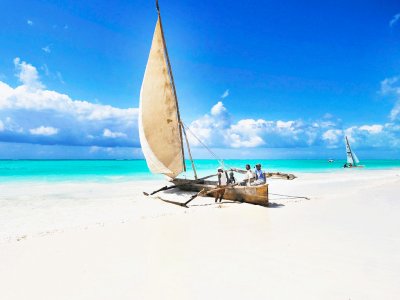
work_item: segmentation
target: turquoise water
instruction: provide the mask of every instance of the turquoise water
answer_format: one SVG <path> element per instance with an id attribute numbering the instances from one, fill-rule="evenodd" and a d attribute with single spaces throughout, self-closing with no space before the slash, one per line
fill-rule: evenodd
<path id="1" fill-rule="evenodd" d="M 162 179 L 162 175 L 151 175 L 144 160 L 0 160 L 0 182 L 8 181 L 23 180 L 59 181 L 94 180 L 98 181 L 143 180 Z M 345 160 L 339 160 L 329 163 L 325 160 L 259 160 L 225 160 L 225 168 L 234 167 L 243 168 L 247 162 L 253 167 L 257 163 L 261 163 L 265 171 L 298 172 L 328 172 L 342 169 Z M 400 168 L 400 160 L 365 160 L 361 163 L 366 167 L 363 169 L 383 169 Z M 202 176 L 214 173 L 219 165 L 217 161 L 213 160 L 196 160 L 195 163 L 199 176 Z M 189 162 L 187 162 L 188 167 L 187 176 L 192 178 L 192 173 Z M 181 177 L 186 176 L 183 173 Z"/>

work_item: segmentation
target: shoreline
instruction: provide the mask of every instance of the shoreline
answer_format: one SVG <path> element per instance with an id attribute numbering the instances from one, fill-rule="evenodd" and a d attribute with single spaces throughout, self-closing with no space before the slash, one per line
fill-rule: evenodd
<path id="1" fill-rule="evenodd" d="M 0 185 L 4 184 L 25 182 L 42 183 L 72 183 L 81 182 L 112 183 L 129 182 L 134 181 L 145 182 L 149 181 L 153 182 L 166 181 L 163 175 L 151 174 L 150 171 L 147 175 L 127 174 L 122 174 L 100 175 L 91 174 L 57 175 L 54 174 L 42 176 L 37 175 L 29 176 L 0 175 Z M 400 170 L 400 166 L 392 166 L 390 167 L 373 167 L 351 168 L 338 168 L 316 169 L 289 170 L 285 169 L 278 170 L 266 168 L 266 172 L 276 172 L 298 174 L 322 174 L 337 173 L 357 171 L 361 172 L 392 171 Z M 213 168 L 209 170 L 201 170 L 201 176 L 205 176 L 215 171 Z M 191 170 L 188 170 L 189 178 L 192 178 Z"/>
<path id="2" fill-rule="evenodd" d="M 154 175 L 149 172 L 146 162 L 143 160 L 126 160 L 122 161 L 118 160 L 3 160 L 0 164 L 0 181 L 10 183 L 18 181 L 18 182 L 41 181 L 46 182 L 83 181 L 87 182 L 96 181 L 102 182 L 107 181 L 152 180 L 163 180 L 163 175 Z M 231 167 L 242 168 L 248 163 L 252 166 L 256 163 L 262 163 L 264 171 L 273 172 L 296 173 L 322 173 L 339 172 L 343 171 L 344 160 L 337 160 L 330 164 L 325 160 L 307 160 L 303 159 L 287 160 L 225 160 L 225 166 L 227 170 Z M 387 170 L 400 168 L 400 160 L 364 160 L 365 170 Z M 200 176 L 205 176 L 216 171 L 219 164 L 214 160 L 195 160 L 197 171 Z M 194 177 L 189 163 L 188 168 L 186 173 L 182 173 L 180 177 Z"/>

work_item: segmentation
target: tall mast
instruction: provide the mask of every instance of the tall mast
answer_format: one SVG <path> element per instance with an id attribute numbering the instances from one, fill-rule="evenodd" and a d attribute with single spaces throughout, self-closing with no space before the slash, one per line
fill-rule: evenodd
<path id="1" fill-rule="evenodd" d="M 168 52 L 164 35 L 161 17 L 160 10 L 158 2 L 158 0 L 156 0 L 156 7 L 160 24 L 162 39 L 164 50 L 164 51 L 168 66 L 168 72 L 170 76 L 172 87 L 173 87 L 174 97 L 176 103 L 178 120 L 180 129 L 180 134 L 182 153 L 184 169 L 185 172 L 186 170 L 185 158 L 184 154 L 183 141 L 182 131 L 184 133 L 189 156 L 192 166 L 194 173 L 195 179 L 197 179 L 197 175 L 193 159 L 191 153 L 189 144 L 184 126 L 181 120 L 178 101 L 175 85 L 174 80 L 172 69 L 169 58 Z"/>

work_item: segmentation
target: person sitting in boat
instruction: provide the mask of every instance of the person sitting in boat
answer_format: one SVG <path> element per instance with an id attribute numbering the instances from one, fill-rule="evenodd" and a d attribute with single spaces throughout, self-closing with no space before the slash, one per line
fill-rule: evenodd
<path id="1" fill-rule="evenodd" d="M 266 176 L 265 172 L 261 169 L 261 164 L 258 164 L 254 167 L 256 167 L 255 174 L 255 182 L 254 180 L 253 185 L 258 185 L 265 184 L 266 182 Z"/>
<path id="2" fill-rule="evenodd" d="M 245 185 L 250 186 L 251 181 L 254 177 L 254 175 L 249 164 L 246 164 L 245 169 L 245 170 L 235 168 L 231 168 L 233 169 L 231 170 L 242 174 L 246 174 L 245 177 L 245 178 L 241 184 L 239 185 Z"/>
<path id="3" fill-rule="evenodd" d="M 218 184 L 217 189 L 218 189 L 215 193 L 215 201 L 216 203 L 219 199 L 219 202 L 221 202 L 225 192 L 225 188 L 228 184 L 229 180 L 227 172 L 222 169 L 223 168 L 218 168 L 218 174 L 217 172 L 218 178 Z"/>
<path id="4" fill-rule="evenodd" d="M 229 184 L 234 184 L 236 183 L 236 179 L 232 170 L 231 170 L 229 174 Z"/>

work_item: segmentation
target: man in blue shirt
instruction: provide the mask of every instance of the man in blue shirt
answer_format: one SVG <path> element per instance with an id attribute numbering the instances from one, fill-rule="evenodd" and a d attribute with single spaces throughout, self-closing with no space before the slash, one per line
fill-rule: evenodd
<path id="1" fill-rule="evenodd" d="M 258 164 L 254 167 L 256 167 L 255 174 L 255 179 L 256 179 L 253 185 L 260 185 L 266 183 L 266 176 L 265 172 L 261 169 L 261 164 Z"/>

